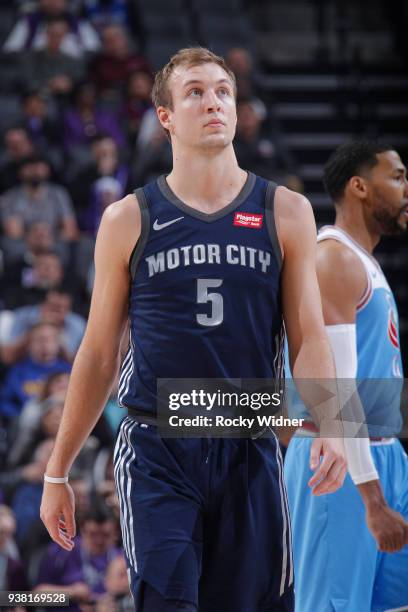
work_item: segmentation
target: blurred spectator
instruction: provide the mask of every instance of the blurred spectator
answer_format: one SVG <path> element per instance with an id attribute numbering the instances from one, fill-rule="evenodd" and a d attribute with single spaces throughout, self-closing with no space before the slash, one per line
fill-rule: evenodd
<path id="1" fill-rule="evenodd" d="M 69 608 L 61 608 L 61 610 L 79 610 L 80 604 L 89 604 L 95 601 L 106 592 L 105 579 L 106 570 L 112 560 L 122 552 L 115 544 L 117 533 L 117 525 L 113 516 L 106 506 L 97 500 L 92 503 L 92 508 L 79 519 L 79 535 L 75 539 L 75 546 L 70 553 L 54 543 L 49 546 L 46 554 L 41 564 L 36 592 L 47 591 L 51 592 L 63 590 L 69 593 L 72 603 Z"/>
<path id="2" fill-rule="evenodd" d="M 97 494 L 103 498 L 108 506 L 117 518 L 118 522 L 120 519 L 120 507 L 119 500 L 115 485 L 113 469 L 113 453 L 111 449 L 102 449 L 98 454 L 94 463 L 93 478 L 94 486 Z"/>
<path id="3" fill-rule="evenodd" d="M 21 429 L 19 423 L 21 417 L 13 421 L 10 434 L 10 443 L 11 449 L 16 456 L 15 449 L 19 455 L 19 461 L 16 467 L 30 461 L 36 447 L 46 438 L 55 438 L 61 418 L 66 394 L 63 393 L 51 395 L 48 399 L 41 403 L 41 412 L 37 421 L 34 426 L 30 429 L 30 435 L 24 437 L 24 440 L 20 439 L 12 440 L 12 434 L 14 429 L 21 433 Z M 30 400 L 24 406 L 23 413 L 26 405 L 30 404 Z M 18 449 L 14 448 L 18 442 Z M 8 459 L 7 464 L 10 464 Z"/>
<path id="4" fill-rule="evenodd" d="M 265 120 L 267 116 L 267 109 L 264 103 L 258 95 L 256 84 L 259 77 L 255 68 L 253 58 L 249 51 L 243 47 L 233 47 L 227 52 L 226 60 L 229 66 L 233 71 L 236 79 L 237 89 L 237 100 L 250 102 L 254 110 L 261 121 Z"/>
<path id="5" fill-rule="evenodd" d="M 241 78 L 248 79 L 252 78 L 250 76 L 253 69 L 253 61 L 251 55 L 247 49 L 243 47 L 234 47 L 229 49 L 226 55 L 226 60 L 229 66 L 234 73 L 237 80 Z"/>
<path id="6" fill-rule="evenodd" d="M 69 376 L 69 372 L 54 372 L 45 379 L 41 390 L 38 397 L 28 400 L 25 404 L 16 424 L 17 426 L 12 444 L 7 457 L 7 465 L 10 467 L 15 467 L 21 464 L 24 460 L 27 450 L 35 439 L 36 433 L 39 427 L 42 415 L 46 409 L 47 401 L 52 398 L 64 397 L 68 388 Z"/>
<path id="7" fill-rule="evenodd" d="M 106 571 L 105 583 L 106 595 L 102 596 L 97 602 L 95 612 L 134 612 L 134 603 L 130 592 L 125 558 L 122 554 L 111 560 Z"/>
<path id="8" fill-rule="evenodd" d="M 151 109 L 144 114 L 141 124 L 136 145 L 136 153 L 133 166 L 132 184 L 136 187 L 142 185 L 155 179 L 159 176 L 170 171 L 172 163 L 172 152 L 170 144 L 165 132 L 158 120 L 155 109 Z"/>
<path id="9" fill-rule="evenodd" d="M 4 144 L 5 150 L 0 163 L 0 193 L 17 185 L 19 181 L 19 170 L 21 162 L 34 154 L 34 147 L 26 129 L 20 125 L 15 127 L 11 127 L 5 132 L 4 139 Z"/>
<path id="10" fill-rule="evenodd" d="M 95 138 L 92 144 L 92 162 L 77 175 L 73 182 L 75 188 L 71 191 L 76 206 L 78 221 L 81 230 L 95 234 L 99 226 L 101 217 L 106 207 L 115 201 L 120 199 L 127 193 L 129 184 L 129 167 L 120 160 L 118 148 L 113 139 L 107 136 L 102 135 Z"/>
<path id="11" fill-rule="evenodd" d="M 46 155 L 52 162 L 54 167 L 61 169 L 62 163 L 62 158 L 61 143 L 62 139 L 61 130 L 56 119 L 52 114 L 47 106 L 44 96 L 38 91 L 27 91 L 22 97 L 22 118 L 23 124 L 36 148 L 40 152 Z"/>
<path id="12" fill-rule="evenodd" d="M 19 239 L 23 238 L 28 227 L 34 222 L 47 222 L 51 227 L 53 232 L 63 240 L 74 240 L 77 235 L 77 225 L 71 201 L 67 191 L 62 187 L 49 181 L 51 169 L 46 159 L 39 156 L 34 156 L 22 162 L 19 174 L 22 185 L 13 188 L 4 193 L 2 197 L 2 220 L 4 232 L 7 237 L 14 239 Z"/>
<path id="13" fill-rule="evenodd" d="M 114 23 L 125 27 L 132 22 L 131 6 L 128 0 L 82 0 L 83 10 L 88 20 L 100 31 L 105 25 Z"/>
<path id="14" fill-rule="evenodd" d="M 25 239 L 9 239 L 4 236 L 2 240 L 6 243 L 5 253 L 6 257 L 6 268 L 2 282 L 5 287 L 17 284 L 21 284 L 25 275 L 30 275 L 37 256 L 51 251 L 57 253 L 65 266 L 68 261 L 69 251 L 68 253 L 67 243 L 63 242 L 56 243 L 53 233 L 49 224 L 42 222 L 36 222 L 28 227 Z"/>
<path id="15" fill-rule="evenodd" d="M 121 88 L 123 92 L 127 81 L 131 73 L 141 70 L 146 72 L 150 72 L 149 67 L 144 57 L 131 51 L 128 36 L 126 31 L 122 26 L 111 24 L 103 28 L 102 33 L 102 50 L 94 60 L 91 65 L 89 73 L 96 85 L 100 94 L 113 93 L 115 89 Z"/>
<path id="16" fill-rule="evenodd" d="M 70 364 L 58 357 L 61 349 L 60 332 L 56 326 L 43 322 L 32 327 L 28 334 L 28 345 L 27 356 L 9 369 L 1 393 L 0 414 L 8 420 L 19 415 L 25 403 L 28 399 L 39 395 L 43 381 L 49 374 L 55 371 L 70 371 Z"/>
<path id="17" fill-rule="evenodd" d="M 8 268 L 4 286 L 3 294 L 4 304 L 6 308 L 11 309 L 26 305 L 33 305 L 43 301 L 46 293 L 50 289 L 54 289 L 58 287 L 62 284 L 64 277 L 64 271 L 61 259 L 59 255 L 51 251 L 45 251 L 36 255 L 31 267 L 23 267 L 20 261 Z"/>
<path id="18" fill-rule="evenodd" d="M 44 48 L 40 50 L 30 51 L 23 56 L 22 71 L 22 78 L 24 85 L 30 89 L 40 89 L 56 95 L 66 95 L 71 92 L 75 84 L 83 78 L 85 66 L 84 62 L 70 56 L 62 51 L 62 44 L 69 27 L 67 20 L 63 17 L 57 17 L 47 22 L 45 32 L 46 36 Z"/>
<path id="19" fill-rule="evenodd" d="M 76 155 L 79 147 L 88 147 L 97 134 L 103 133 L 111 137 L 115 142 L 118 147 L 123 147 L 125 143 L 125 139 L 117 118 L 114 113 L 102 109 L 97 105 L 97 101 L 95 87 L 92 83 L 87 82 L 79 85 L 74 92 L 74 106 L 67 110 L 64 115 L 64 147 L 67 152 Z"/>
<path id="20" fill-rule="evenodd" d="M 127 86 L 127 98 L 124 111 L 129 133 L 133 141 L 139 130 L 142 119 L 146 111 L 152 108 L 151 94 L 152 86 L 152 79 L 150 74 L 142 71 L 136 71 L 130 75 Z"/>
<path id="21" fill-rule="evenodd" d="M 38 9 L 20 17 L 10 33 L 2 49 L 7 52 L 25 52 L 32 49 L 37 50 L 43 49 L 46 45 L 46 25 L 51 20 L 62 17 L 67 20 L 68 26 L 61 45 L 61 52 L 73 57 L 80 57 L 86 52 L 96 51 L 100 45 L 99 38 L 93 26 L 84 19 L 80 19 L 73 14 L 68 12 L 69 4 L 67 0 L 40 0 Z"/>
<path id="22" fill-rule="evenodd" d="M 57 328 L 61 333 L 61 345 L 63 354 L 67 359 L 72 360 L 78 349 L 86 327 L 86 321 L 79 315 L 72 312 L 72 296 L 68 291 L 62 288 L 49 290 L 46 294 L 44 301 L 38 305 L 21 307 L 15 310 L 13 322 L 8 341 L 1 348 L 2 360 L 8 364 L 13 363 L 25 354 L 30 336 L 30 328 L 38 323 L 45 322 Z"/>
<path id="23" fill-rule="evenodd" d="M 74 494 L 75 502 L 75 512 L 77 516 L 83 515 L 89 511 L 91 507 L 92 503 L 91 498 L 91 488 L 88 479 L 78 473 L 76 475 L 74 471 L 74 473 L 70 474 L 70 484 Z"/>
<path id="24" fill-rule="evenodd" d="M 279 133 L 266 128 L 265 123 L 251 101 L 240 101 L 237 106 L 237 128 L 234 146 L 239 165 L 243 168 L 270 179 L 276 180 L 288 184 L 288 175 L 293 172 L 293 164 L 290 156 Z"/>
<path id="25" fill-rule="evenodd" d="M 226 56 L 227 63 L 234 73 L 237 85 L 237 93 L 238 99 L 256 99 L 265 114 L 266 110 L 264 104 L 257 98 L 255 88 L 255 78 L 256 72 L 254 68 L 254 61 L 249 51 L 243 47 L 234 47 L 229 50 Z"/>
<path id="26" fill-rule="evenodd" d="M 3 498 L 0 501 L 0 555 L 5 554 L 12 558 L 17 560 L 21 557 L 14 537 L 15 535 L 16 525 L 15 518 L 11 509 L 11 508 L 3 503 Z"/>
<path id="27" fill-rule="evenodd" d="M 40 506 L 43 487 L 43 479 L 47 463 L 50 457 L 54 443 L 54 437 L 46 439 L 39 443 L 33 454 L 33 460 L 22 468 L 21 472 L 22 480 L 18 485 L 14 494 L 12 502 L 12 507 L 16 517 L 17 525 L 17 540 L 20 546 L 24 545 L 24 541 L 34 525 L 39 522 Z"/>
<path id="28" fill-rule="evenodd" d="M 23 564 L 20 559 L 13 537 L 16 530 L 16 522 L 15 517 L 11 509 L 5 505 L 0 505 L 0 591 L 15 590 L 26 590 L 28 587 Z"/>

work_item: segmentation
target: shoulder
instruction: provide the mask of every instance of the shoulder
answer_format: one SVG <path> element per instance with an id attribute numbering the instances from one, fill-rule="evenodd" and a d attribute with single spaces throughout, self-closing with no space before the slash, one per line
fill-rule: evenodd
<path id="1" fill-rule="evenodd" d="M 283 256 L 287 255 L 291 252 L 300 254 L 306 252 L 314 250 L 316 242 L 316 226 L 312 207 L 308 199 L 303 195 L 290 190 L 282 186 L 278 186 L 275 193 L 274 214 L 277 234 Z"/>
<path id="2" fill-rule="evenodd" d="M 318 243 L 317 254 L 317 270 L 320 275 L 329 275 L 333 283 L 339 278 L 351 285 L 355 284 L 360 286 L 366 282 L 366 273 L 363 264 L 358 256 L 351 248 L 337 240 L 332 239 L 328 239 Z"/>
<path id="3" fill-rule="evenodd" d="M 117 254 L 127 265 L 131 254 L 137 241 L 140 237 L 141 225 L 141 219 L 140 208 L 136 196 L 132 193 L 109 205 L 103 213 L 98 233 L 96 245 L 96 253 L 101 252 L 101 248 L 110 256 Z"/>
<path id="4" fill-rule="evenodd" d="M 282 219 L 290 219 L 292 222 L 300 224 L 302 219 L 306 217 L 313 217 L 313 212 L 312 207 L 308 199 L 303 195 L 293 191 L 283 186 L 278 186 L 275 195 L 275 213 Z"/>
<path id="5" fill-rule="evenodd" d="M 122 227 L 123 226 L 130 222 L 133 226 L 136 221 L 140 224 L 140 207 L 135 194 L 128 194 L 123 198 L 109 205 L 104 212 L 103 217 L 104 223 L 109 225 Z"/>
<path id="6" fill-rule="evenodd" d="M 357 304 L 364 292 L 367 284 L 367 279 L 364 267 L 360 259 L 350 248 L 336 240 L 328 239 L 318 244 L 316 266 L 318 279 L 322 297 L 334 301 L 352 305 L 353 307 Z"/>
<path id="7" fill-rule="evenodd" d="M 332 238 L 328 238 L 319 242 L 318 243 L 318 259 L 322 264 L 326 262 L 329 264 L 338 264 L 346 266 L 356 266 L 363 269 L 363 265 L 360 259 L 356 253 L 344 243 Z"/>

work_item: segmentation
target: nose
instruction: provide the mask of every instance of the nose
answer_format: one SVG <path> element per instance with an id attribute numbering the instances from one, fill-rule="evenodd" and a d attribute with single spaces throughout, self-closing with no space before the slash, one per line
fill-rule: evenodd
<path id="1" fill-rule="evenodd" d="M 221 106 L 220 101 L 218 97 L 213 89 L 209 89 L 206 93 L 204 99 L 205 104 L 207 113 L 208 112 L 212 112 L 217 111 L 219 110 Z"/>

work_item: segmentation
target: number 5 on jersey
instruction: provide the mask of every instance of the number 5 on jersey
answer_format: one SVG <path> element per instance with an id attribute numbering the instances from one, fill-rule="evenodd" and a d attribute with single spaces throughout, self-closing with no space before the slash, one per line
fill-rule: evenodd
<path id="1" fill-rule="evenodd" d="M 199 324 L 207 327 L 220 325 L 223 321 L 223 297 L 220 293 L 208 290 L 222 286 L 223 280 L 221 279 L 197 279 L 197 304 L 211 304 L 211 313 L 209 314 L 200 313 L 196 315 L 196 319 Z"/>

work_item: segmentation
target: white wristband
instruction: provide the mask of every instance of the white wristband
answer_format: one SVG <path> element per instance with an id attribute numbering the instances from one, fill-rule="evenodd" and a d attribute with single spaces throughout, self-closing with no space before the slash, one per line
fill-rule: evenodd
<path id="1" fill-rule="evenodd" d="M 60 477 L 55 477 L 47 476 L 45 473 L 44 476 L 44 481 L 49 483 L 58 484 L 63 484 L 68 483 L 68 476 Z"/>

